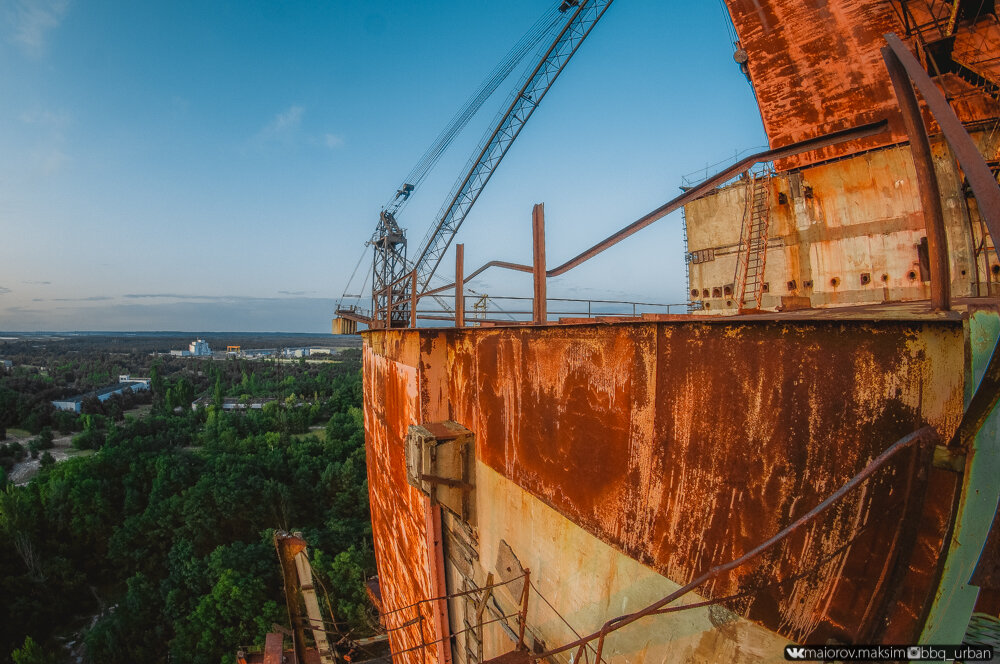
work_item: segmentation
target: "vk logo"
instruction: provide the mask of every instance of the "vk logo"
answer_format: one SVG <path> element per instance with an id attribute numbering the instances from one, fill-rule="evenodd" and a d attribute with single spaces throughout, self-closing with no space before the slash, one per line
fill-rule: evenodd
<path id="1" fill-rule="evenodd" d="M 786 659 L 793 660 L 800 660 L 806 658 L 806 653 L 804 648 L 799 647 L 785 646 L 785 653 Z"/>

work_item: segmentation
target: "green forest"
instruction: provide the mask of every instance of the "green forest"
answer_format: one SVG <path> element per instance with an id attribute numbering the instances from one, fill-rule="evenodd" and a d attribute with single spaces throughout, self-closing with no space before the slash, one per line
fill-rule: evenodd
<path id="1" fill-rule="evenodd" d="M 23 664 L 74 661 L 77 656 L 94 663 L 181 662 L 212 664 L 233 661 L 237 647 L 261 644 L 272 625 L 289 623 L 272 536 L 275 530 L 301 531 L 309 544 L 314 573 L 329 595 L 329 606 L 341 634 L 370 635 L 376 624 L 363 584 L 374 572 L 363 439 L 360 351 L 348 348 L 324 363 L 152 358 L 147 352 L 53 354 L 50 347 L 31 369 L 19 368 L 0 377 L 0 435 L 17 431 L 33 434 L 37 449 L 10 450 L 10 443 L 0 443 L 7 465 L 42 451 L 40 470 L 27 484 L 16 486 L 0 473 L 0 660 Z M 87 404 L 82 415 L 54 412 L 49 401 L 69 391 L 95 387 L 118 372 L 145 375 L 152 379 L 152 390 L 119 401 Z M 72 446 L 86 452 L 56 463 L 43 447 L 55 435 L 72 436 Z M 228 411 L 221 408 L 226 399 L 268 399 L 263 408 Z M 191 407 L 196 397 L 204 397 L 205 406 Z"/>

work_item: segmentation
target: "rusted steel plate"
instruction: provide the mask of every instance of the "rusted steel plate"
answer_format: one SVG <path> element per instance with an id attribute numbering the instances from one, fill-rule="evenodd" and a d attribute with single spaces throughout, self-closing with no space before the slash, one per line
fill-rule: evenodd
<path id="1" fill-rule="evenodd" d="M 530 653 L 525 650 L 514 650 L 498 657 L 486 660 L 485 664 L 528 664 L 530 660 Z"/>
<path id="2" fill-rule="evenodd" d="M 869 0 L 832 0 L 820 3 L 805 3 L 786 0 L 726 0 L 741 44 L 748 54 L 748 66 L 771 147 L 780 146 L 891 116 L 892 128 L 889 133 L 860 140 L 848 145 L 829 147 L 801 157 L 785 160 L 781 166 L 787 168 L 906 140 L 905 131 L 900 123 L 888 78 L 878 49 L 885 44 L 882 35 L 891 31 L 902 32 L 888 2 L 875 4 Z"/>
<path id="3" fill-rule="evenodd" d="M 747 64 L 771 147 L 778 147 L 885 118 L 890 120 L 890 131 L 880 135 L 825 148 L 797 157 L 785 159 L 776 164 L 779 170 L 786 170 L 908 140 L 879 50 L 885 44 L 884 33 L 905 34 L 905 28 L 892 8 L 894 3 L 865 0 L 831 0 L 809 3 L 787 0 L 726 0 L 742 47 L 748 54 Z M 954 56 L 985 77 L 995 77 L 999 43 L 993 17 L 983 17 L 975 27 L 963 26 L 956 36 Z M 998 115 L 995 106 L 981 89 L 974 89 L 949 73 L 939 82 L 956 101 L 955 108 L 964 122 L 975 122 Z M 923 11 L 919 3 L 909 3 L 913 12 Z M 928 122 L 929 132 L 937 132 L 936 124 Z"/>
<path id="4" fill-rule="evenodd" d="M 944 560 L 943 548 L 949 538 L 950 528 L 956 506 L 954 499 L 961 489 L 961 476 L 953 472 L 932 467 L 929 472 L 928 484 L 909 558 L 909 563 L 902 581 L 895 588 L 895 597 L 887 598 L 892 601 L 872 640 L 878 639 L 885 643 L 899 643 L 915 641 L 914 628 L 924 621 L 935 594 Z"/>
<path id="5" fill-rule="evenodd" d="M 404 444 L 407 427 L 417 422 L 417 372 L 415 368 L 376 353 L 371 344 L 366 343 L 364 353 L 364 406 L 368 476 L 374 544 L 384 611 L 382 620 L 389 633 L 389 641 L 392 651 L 397 653 L 437 640 L 432 605 L 425 603 L 413 608 L 400 609 L 434 597 L 428 566 L 424 496 L 407 483 Z M 438 645 L 431 645 L 424 649 L 413 650 L 394 657 L 395 662 L 437 662 Z M 405 355 L 405 347 L 397 344 L 378 344 L 379 349 Z"/>
<path id="6" fill-rule="evenodd" d="M 888 445 L 927 422 L 947 439 L 962 414 L 963 327 L 959 321 L 810 322 L 734 321 L 730 323 L 644 323 L 420 332 L 420 391 L 429 399 L 447 398 L 448 404 L 420 404 L 423 409 L 443 410 L 476 433 L 478 458 L 592 533 L 680 584 L 708 568 L 739 556 L 831 493 Z M 954 495 L 954 482 L 930 480 L 912 469 L 913 456 L 905 454 L 866 486 L 770 556 L 716 580 L 703 591 L 714 598 L 753 590 L 753 596 L 729 608 L 795 640 L 823 638 L 852 639 L 882 633 L 890 615 L 894 634 L 913 634 L 933 577 Z"/>
<path id="7" fill-rule="evenodd" d="M 263 660 L 264 664 L 282 664 L 282 659 L 284 651 L 284 638 L 282 634 L 278 633 L 269 633 L 266 635 Z"/>

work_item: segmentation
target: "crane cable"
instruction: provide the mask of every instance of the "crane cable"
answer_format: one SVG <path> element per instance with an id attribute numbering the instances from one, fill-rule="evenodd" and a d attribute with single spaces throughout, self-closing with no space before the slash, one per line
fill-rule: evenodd
<path id="1" fill-rule="evenodd" d="M 466 126 L 483 105 L 509 76 L 528 53 L 532 52 L 559 23 L 561 14 L 554 6 L 550 7 L 514 45 L 486 77 L 455 114 L 407 175 L 404 182 L 415 187 L 421 183 L 451 144 L 454 139 Z M 385 207 L 392 205 L 394 198 L 390 200 Z"/>
<path id="2" fill-rule="evenodd" d="M 550 6 L 537 21 L 529 28 L 485 78 L 457 112 L 420 158 L 408 174 L 404 183 L 415 186 L 421 183 L 436 164 L 455 138 L 467 125 L 471 119 L 524 58 L 537 47 L 560 22 L 561 13 L 554 5 Z M 340 299 L 336 302 L 336 308 L 340 308 L 345 300 L 361 299 L 365 296 L 355 297 L 349 295 L 360 265 L 368 251 L 363 250 Z M 389 207 L 395 200 L 395 196 L 383 207 Z M 405 199 L 397 208 L 397 212 L 405 206 Z M 367 276 L 361 287 L 368 282 Z"/>

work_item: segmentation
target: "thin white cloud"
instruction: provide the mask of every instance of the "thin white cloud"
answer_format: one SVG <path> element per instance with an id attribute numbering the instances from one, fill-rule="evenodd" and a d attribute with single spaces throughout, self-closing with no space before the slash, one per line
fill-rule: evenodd
<path id="1" fill-rule="evenodd" d="M 70 158 L 66 153 L 57 147 L 44 147 L 36 150 L 30 154 L 31 163 L 35 170 L 46 176 L 51 176 L 58 172 L 69 162 Z"/>
<path id="2" fill-rule="evenodd" d="M 72 120 L 72 116 L 67 111 L 53 111 L 44 109 L 40 110 L 25 111 L 18 117 L 22 123 L 55 129 L 61 129 L 67 126 Z"/>
<path id="3" fill-rule="evenodd" d="M 301 106 L 293 105 L 285 111 L 278 114 L 272 123 L 275 131 L 286 131 L 300 127 L 302 117 L 304 110 Z"/>
<path id="4" fill-rule="evenodd" d="M 259 132 L 261 138 L 274 138 L 292 133 L 301 126 L 302 118 L 305 112 L 303 106 L 293 105 L 286 109 L 276 114 L 274 118 Z"/>
<path id="5" fill-rule="evenodd" d="M 335 149 L 344 146 L 344 139 L 342 136 L 330 133 L 326 133 L 323 138 L 324 145 L 331 149 Z"/>
<path id="6" fill-rule="evenodd" d="M 253 138 L 253 142 L 260 144 L 271 142 L 277 142 L 289 144 L 299 139 L 299 131 L 305 111 L 304 107 L 293 104 L 286 109 L 277 113 Z"/>
<path id="7" fill-rule="evenodd" d="M 28 57 L 39 58 L 46 53 L 48 35 L 61 24 L 67 13 L 70 5 L 70 0 L 10 0 L 5 4 L 4 19 L 8 33 L 7 37 Z"/>
<path id="8" fill-rule="evenodd" d="M 220 298 L 216 296 L 180 294 L 168 293 L 132 293 L 123 295 L 124 298 L 133 299 L 164 298 L 171 299 L 215 300 Z"/>
<path id="9" fill-rule="evenodd" d="M 114 299 L 109 296 L 88 296 L 90 297 L 72 298 L 52 298 L 51 301 L 56 302 L 80 302 L 103 301 L 108 301 Z"/>

